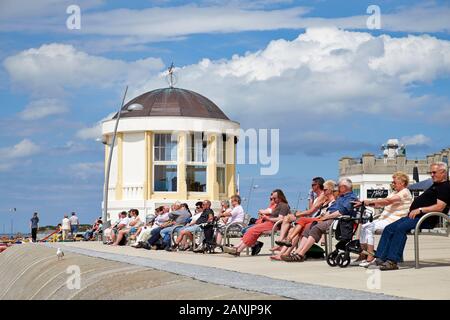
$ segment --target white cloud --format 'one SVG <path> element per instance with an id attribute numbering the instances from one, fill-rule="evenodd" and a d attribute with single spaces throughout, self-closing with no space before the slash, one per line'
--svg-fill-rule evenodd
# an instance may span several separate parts
<path id="1" fill-rule="evenodd" d="M 10 169 L 20 163 L 26 160 L 26 158 L 30 157 L 40 152 L 41 148 L 28 139 L 24 139 L 14 146 L 0 148 L 0 171 L 6 171 Z"/>
<path id="2" fill-rule="evenodd" d="M 450 42 L 427 36 L 408 36 L 394 39 L 388 36 L 376 36 L 363 32 L 344 31 L 334 28 L 313 28 L 307 30 L 292 41 L 282 39 L 273 41 L 264 49 L 241 56 L 237 55 L 228 60 L 224 59 L 215 61 L 204 59 L 196 64 L 181 67 L 178 71 L 181 80 L 178 85 L 198 92 L 210 98 L 220 106 L 230 117 L 242 119 L 260 127 L 274 126 L 280 128 L 285 128 L 290 125 L 300 126 L 353 114 L 371 114 L 395 116 L 399 114 L 410 116 L 418 113 L 432 97 L 412 95 L 409 90 L 409 84 L 419 82 L 428 82 L 450 73 L 450 61 L 446 57 L 450 56 Z M 133 91 L 130 95 L 135 96 L 143 92 L 164 86 L 164 77 L 160 74 L 149 79 L 145 86 Z M 414 54 L 422 59 L 415 59 L 404 47 L 414 48 Z M 397 63 L 397 69 L 393 67 Z"/>
<path id="3" fill-rule="evenodd" d="M 97 175 L 103 172 L 104 168 L 104 163 L 102 162 L 81 162 L 83 163 L 78 163 L 70 165 L 70 170 L 71 174 L 77 178 L 84 180 L 89 179 L 87 178 L 92 178 L 93 175 Z"/>
<path id="4" fill-rule="evenodd" d="M 62 101 L 57 99 L 52 99 L 46 98 L 48 99 L 41 99 L 30 102 L 22 112 L 20 112 L 19 117 L 24 120 L 36 120 L 44 118 L 53 115 L 63 114 L 69 111 L 69 109 L 66 104 Z"/>
<path id="5" fill-rule="evenodd" d="M 139 79 L 143 79 L 156 70 L 160 70 L 163 66 L 161 59 L 150 58 L 142 59 L 130 62 L 119 60 L 108 59 L 103 57 L 90 55 L 84 52 L 76 50 L 73 46 L 69 45 L 53 43 L 30 49 L 21 52 L 4 60 L 4 65 L 13 83 L 18 87 L 31 90 L 32 94 L 39 96 L 60 95 L 64 93 L 66 89 L 79 88 L 92 86 L 99 87 L 107 87 L 132 81 L 139 83 Z"/>
<path id="6" fill-rule="evenodd" d="M 318 17 L 311 7 L 292 6 L 284 9 L 277 9 L 278 4 L 290 4 L 291 0 L 265 0 L 251 1 L 233 0 L 229 1 L 208 0 L 184 5 L 162 5 L 159 1 L 154 2 L 152 7 L 140 9 L 130 9 L 122 8 L 110 10 L 91 10 L 92 7 L 98 7 L 103 1 L 82 1 L 77 3 L 82 9 L 82 23 L 81 30 L 77 30 L 77 34 L 112 37 L 108 39 L 101 39 L 99 45 L 105 50 L 105 46 L 115 50 L 120 49 L 112 43 L 107 44 L 108 40 L 129 43 L 131 48 L 145 43 L 189 36 L 194 34 L 211 33 L 227 33 L 247 31 L 259 31 L 285 29 L 301 29 L 315 27 L 336 27 L 348 29 L 367 29 L 366 23 L 369 16 L 363 7 L 359 15 L 328 18 Z M 24 5 L 24 0 L 15 1 L 7 0 L 4 10 L 0 10 L 0 30 L 5 31 L 47 32 L 66 33 L 70 32 L 65 28 L 65 9 L 71 2 L 64 0 L 53 4 L 54 0 L 46 0 Z M 431 3 L 401 7 L 387 12 L 381 7 L 381 27 L 383 31 L 420 32 L 450 32 L 450 7 L 445 4 L 438 5 Z M 97 45 L 93 42 L 94 52 Z M 311 11 L 315 16 L 308 16 Z"/>
<path id="7" fill-rule="evenodd" d="M 407 146 L 428 145 L 431 143 L 431 138 L 428 137 L 423 134 L 415 134 L 417 135 L 409 136 L 405 136 L 400 139 L 400 142 L 406 145 Z"/>
<path id="8" fill-rule="evenodd" d="M 111 119 L 115 113 L 112 113 L 107 116 L 93 125 L 94 126 L 83 128 L 81 129 L 76 132 L 76 137 L 77 137 L 84 140 L 94 140 L 98 138 L 101 138 L 102 134 L 102 122 L 106 120 Z"/>

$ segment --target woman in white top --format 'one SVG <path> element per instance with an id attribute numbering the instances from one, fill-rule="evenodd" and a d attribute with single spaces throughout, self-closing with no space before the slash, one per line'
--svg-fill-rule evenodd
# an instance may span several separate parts
<path id="1" fill-rule="evenodd" d="M 385 207 L 380 217 L 376 220 L 362 225 L 360 236 L 360 240 L 362 249 L 367 251 L 370 255 L 361 254 L 359 258 L 355 261 L 360 261 L 359 266 L 367 267 L 374 262 L 375 258 L 373 255 L 374 251 L 374 233 L 377 231 L 382 231 L 385 227 L 403 217 L 407 216 L 411 204 L 413 199 L 411 193 L 407 187 L 409 183 L 409 178 L 407 174 L 399 171 L 393 174 L 392 179 L 393 177 L 392 187 L 394 192 L 386 198 L 371 200 L 364 200 L 364 204 L 367 206 L 378 207 Z M 363 202 L 359 202 L 354 206 L 360 206 Z"/>
<path id="2" fill-rule="evenodd" d="M 219 228 L 216 237 L 216 243 L 221 246 L 222 242 L 223 236 L 226 226 L 229 224 L 236 222 L 242 223 L 244 221 L 245 213 L 241 205 L 241 199 L 239 195 L 233 195 L 231 198 L 232 210 L 230 207 L 222 212 L 219 217 L 222 219 L 226 218 L 226 224 L 219 224 Z"/>

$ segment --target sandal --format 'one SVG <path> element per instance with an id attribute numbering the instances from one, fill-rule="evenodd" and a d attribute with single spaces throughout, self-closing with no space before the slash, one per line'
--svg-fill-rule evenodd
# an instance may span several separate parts
<path id="1" fill-rule="evenodd" d="M 305 257 L 299 254 L 295 254 L 294 252 L 294 254 L 287 256 L 281 256 L 281 258 L 283 261 L 290 262 L 303 262 L 305 259 Z"/>
<path id="2" fill-rule="evenodd" d="M 275 241 L 276 244 L 280 246 L 284 246 L 288 247 L 292 246 L 292 244 L 290 240 L 286 239 L 282 239 L 282 240 Z"/>

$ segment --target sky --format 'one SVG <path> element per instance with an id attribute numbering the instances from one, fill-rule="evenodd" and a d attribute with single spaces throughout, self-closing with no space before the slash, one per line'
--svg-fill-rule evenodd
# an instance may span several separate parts
<path id="1" fill-rule="evenodd" d="M 380 155 L 380 145 L 395 137 L 405 144 L 408 158 L 420 158 L 450 146 L 450 5 L 448 1 L 370 1 L 216 0 L 190 1 L 149 0 L 137 1 L 69 0 L 1 0 L 0 9 L 0 232 L 9 232 L 12 220 L 16 231 L 27 231 L 31 214 L 38 210 L 42 225 L 57 224 L 65 213 L 76 211 L 82 223 L 88 223 L 101 214 L 104 146 L 96 140 L 100 135 L 100 123 L 112 115 L 119 106 L 125 86 L 129 86 L 127 100 L 148 91 L 167 86 L 164 73 L 173 61 L 176 67 L 177 87 L 193 90 L 211 99 L 233 120 L 238 121 L 243 129 L 279 129 L 279 171 L 273 175 L 260 175 L 261 164 L 239 164 L 240 190 L 250 213 L 266 206 L 270 190 L 283 188 L 292 207 L 304 207 L 312 176 L 322 176 L 327 179 L 338 179 L 338 160 L 344 156 L 359 157 L 364 151 Z M 80 20 L 72 20 L 72 4 L 80 8 Z M 378 21 L 375 15 L 371 5 L 376 5 L 380 13 Z M 248 197 L 252 181 L 254 186 L 249 202 Z"/>

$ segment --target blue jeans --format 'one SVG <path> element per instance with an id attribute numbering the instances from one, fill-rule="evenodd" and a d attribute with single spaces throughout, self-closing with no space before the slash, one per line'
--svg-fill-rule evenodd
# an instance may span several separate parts
<path id="1" fill-rule="evenodd" d="M 161 230 L 164 230 L 160 227 L 157 227 L 151 231 L 151 235 L 148 241 L 148 244 L 151 246 L 155 245 L 158 240 L 160 239 L 160 234 Z"/>
<path id="2" fill-rule="evenodd" d="M 78 225 L 75 225 L 71 226 L 71 233 L 74 234 L 78 232 Z"/>
<path id="3" fill-rule="evenodd" d="M 421 217 L 417 217 L 413 219 L 407 217 L 403 217 L 397 221 L 388 225 L 384 230 L 382 234 L 381 238 L 376 251 L 376 257 L 384 261 L 389 260 L 397 263 L 398 262 L 402 261 L 403 252 L 406 244 L 407 238 L 407 233 L 411 230 L 415 228 L 420 218 Z"/>
<path id="4" fill-rule="evenodd" d="M 160 235 L 162 238 L 164 248 L 165 247 L 169 247 L 171 244 L 171 234 L 174 229 L 182 228 L 182 226 L 173 226 L 162 229 L 160 232 Z"/>

